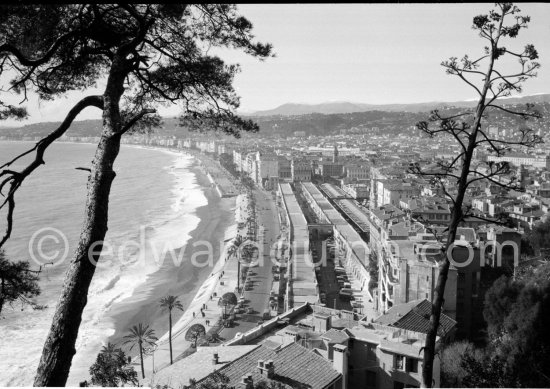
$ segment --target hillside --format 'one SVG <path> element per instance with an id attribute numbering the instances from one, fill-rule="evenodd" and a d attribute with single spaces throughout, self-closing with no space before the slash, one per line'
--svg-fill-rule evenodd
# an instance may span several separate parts
<path id="1" fill-rule="evenodd" d="M 356 112 L 332 113 L 326 114 L 316 113 L 285 115 L 253 116 L 249 117 L 257 122 L 260 128 L 259 134 L 253 136 L 270 137 L 290 136 L 297 131 L 303 131 L 308 135 L 330 135 L 348 131 L 359 133 L 369 130 L 377 129 L 385 133 L 398 134 L 403 132 L 412 131 L 417 134 L 414 126 L 418 121 L 425 120 L 428 116 L 427 112 L 433 109 L 446 107 L 451 114 L 461 110 L 456 103 L 423 103 L 406 105 L 401 111 L 398 105 L 384 106 L 387 110 L 371 110 Z M 57 127 L 60 123 L 48 122 L 27 125 L 13 128 L 0 127 L 0 136 L 19 138 L 26 136 L 35 137 L 43 137 Z M 502 100 L 508 106 L 512 107 L 529 102 L 534 103 L 546 118 L 550 117 L 550 95 L 536 95 L 527 97 Z M 75 121 L 66 135 L 71 136 L 98 136 L 101 129 L 101 120 Z M 163 118 L 163 126 L 159 129 L 155 130 L 155 134 L 162 136 L 175 136 L 181 138 L 192 136 L 186 129 L 178 126 L 178 118 Z M 499 111 L 492 115 L 491 124 L 504 128 L 514 125 L 508 115 Z M 354 105 L 346 103 L 338 103 L 330 109 L 353 109 Z M 548 118 L 542 123 L 535 125 L 541 128 L 548 129 Z M 462 102 L 464 107 L 475 102 Z"/>
<path id="2" fill-rule="evenodd" d="M 316 113 L 325 114 L 348 113 L 374 111 L 397 112 L 427 112 L 434 109 L 440 109 L 446 107 L 473 107 L 477 103 L 474 101 L 458 101 L 456 102 L 430 102 L 406 104 L 380 104 L 382 105 L 345 102 L 329 102 L 318 104 L 306 104 L 288 103 L 270 110 L 259 111 L 245 115 L 254 117 L 265 116 L 275 116 L 279 115 L 283 116 L 304 115 Z M 497 100 L 501 104 L 510 104 L 537 103 L 550 102 L 550 94 L 535 95 L 520 97 L 516 97 Z"/>

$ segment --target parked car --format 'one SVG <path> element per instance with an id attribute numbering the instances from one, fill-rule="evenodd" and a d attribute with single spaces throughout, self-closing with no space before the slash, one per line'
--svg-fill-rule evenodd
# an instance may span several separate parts
<path id="1" fill-rule="evenodd" d="M 339 293 L 339 297 L 343 300 L 344 300 L 348 301 L 353 299 L 353 291 L 350 289 L 345 288 L 341 289 Z"/>

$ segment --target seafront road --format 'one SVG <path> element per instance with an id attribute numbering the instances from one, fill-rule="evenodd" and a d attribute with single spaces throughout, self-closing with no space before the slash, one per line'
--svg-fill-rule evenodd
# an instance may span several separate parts
<path id="1" fill-rule="evenodd" d="M 250 307 L 253 311 L 249 314 L 242 314 L 238 315 L 234 327 L 230 328 L 225 328 L 220 334 L 221 337 L 228 340 L 233 338 L 238 332 L 243 333 L 257 326 L 263 315 L 264 310 L 269 307 L 269 301 L 273 280 L 272 266 L 276 263 L 271 262 L 270 251 L 280 235 L 280 229 L 277 206 L 270 192 L 259 189 L 254 189 L 253 192 L 256 202 L 256 215 L 258 230 L 258 243 L 263 245 L 262 249 L 263 261 L 259 260 L 260 266 L 252 267 L 252 274 L 250 278 L 253 289 L 244 292 L 244 298 L 246 302 L 246 308 Z"/>

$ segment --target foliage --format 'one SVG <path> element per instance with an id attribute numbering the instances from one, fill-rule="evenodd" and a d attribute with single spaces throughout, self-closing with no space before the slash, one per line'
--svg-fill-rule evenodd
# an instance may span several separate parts
<path id="1" fill-rule="evenodd" d="M 467 353 L 460 360 L 460 364 L 463 370 L 463 377 L 461 383 L 462 387 L 502 387 L 515 386 L 509 384 L 511 379 L 505 369 L 503 361 L 497 356 L 482 358 L 484 359 L 477 358 L 471 354 Z"/>
<path id="2" fill-rule="evenodd" d="M 497 344 L 497 355 L 504 361 L 507 368 L 520 385 L 530 387 L 550 386 L 550 378 L 548 374 L 548 366 L 550 366 L 550 334 L 548 330 L 550 323 L 550 278 L 543 281 L 536 280 L 527 282 L 520 292 L 504 321 L 503 330 L 504 335 Z M 510 386 L 516 386 L 516 382 L 510 382 Z"/>
<path id="3" fill-rule="evenodd" d="M 550 335 L 548 331 L 550 324 L 550 280 L 545 272 L 531 278 L 514 281 L 503 277 L 496 281 L 487 293 L 485 302 L 484 315 L 488 323 L 490 341 L 485 349 L 476 350 L 468 344 L 453 344 L 442 352 L 442 372 L 445 383 L 462 387 L 549 387 L 550 379 L 546 369 L 550 364 Z"/>
<path id="4" fill-rule="evenodd" d="M 543 222 L 537 223 L 532 230 L 527 233 L 527 239 L 530 245 L 533 249 L 534 253 L 538 253 L 542 249 L 550 249 L 550 218 L 548 218 Z"/>
<path id="5" fill-rule="evenodd" d="M 130 334 L 124 337 L 125 341 L 124 340 L 123 344 L 130 344 L 131 346 L 129 350 L 131 351 L 136 345 L 153 347 L 158 339 L 155 335 L 154 330 L 147 325 L 143 325 L 141 322 L 137 325 L 133 326 L 130 330 Z"/>
<path id="6" fill-rule="evenodd" d="M 169 319 L 169 338 L 170 364 L 174 363 L 173 362 L 172 337 L 172 309 L 178 309 L 182 311 L 184 310 L 183 306 L 176 296 L 168 295 L 160 299 L 160 305 L 162 309 L 168 311 Z"/>
<path id="7" fill-rule="evenodd" d="M 505 39 L 517 37 L 519 31 L 527 27 L 530 17 L 520 15 L 520 9 L 509 3 L 499 3 L 487 14 L 474 17 L 472 26 L 487 45 L 482 56 L 474 59 L 465 54 L 462 58 L 452 57 L 441 63 L 447 74 L 455 76 L 468 85 L 476 93 L 477 101 L 475 108 L 452 114 L 447 110 L 433 110 L 427 120 L 417 122 L 417 128 L 430 138 L 437 136 L 455 142 L 460 150 L 452 161 L 438 161 L 435 166 L 422 166 L 418 163 L 410 163 L 409 172 L 430 180 L 448 198 L 452 205 L 451 218 L 444 248 L 441 253 L 438 278 L 434 293 L 429 329 L 426 338 L 422 376 L 422 384 L 429 387 L 433 384 L 433 362 L 435 355 L 437 329 L 439 325 L 450 262 L 446 254 L 448 249 L 455 241 L 458 227 L 465 219 L 471 217 L 485 219 L 474 213 L 464 200 L 470 186 L 481 181 L 507 189 L 524 190 L 517 176 L 513 174 L 508 162 L 474 161 L 474 151 L 485 150 L 488 154 L 499 157 L 514 149 L 532 148 L 541 143 L 542 139 L 534 130 L 526 126 L 526 120 L 531 118 L 540 119 L 541 115 L 532 104 L 527 104 L 524 109 L 513 110 L 497 103 L 498 99 L 522 92 L 522 84 L 529 79 L 537 76 L 537 71 L 540 67 L 537 50 L 529 44 L 521 51 L 513 51 L 502 44 Z M 513 139 L 495 139 L 487 129 L 492 117 L 503 112 L 516 117 L 517 131 Z M 496 63 L 505 58 L 514 59 L 517 70 L 509 71 L 506 66 L 498 67 Z M 482 63 L 487 69 L 479 70 Z"/>
<path id="8" fill-rule="evenodd" d="M 139 350 L 140 361 L 141 365 L 142 377 L 145 378 L 143 358 L 144 350 L 145 346 L 152 347 L 156 346 L 156 342 L 158 339 L 155 335 L 154 330 L 147 325 L 143 325 L 142 323 L 137 324 L 139 325 L 134 325 L 130 330 L 130 334 L 124 337 L 123 345 L 130 344 L 129 352 L 137 345 Z"/>
<path id="9" fill-rule="evenodd" d="M 184 310 L 184 309 L 181 303 L 177 298 L 176 296 L 168 295 L 167 295 L 160 300 L 160 307 L 170 312 L 174 309 L 178 309 L 182 311 Z"/>
<path id="10" fill-rule="evenodd" d="M 372 293 L 373 290 L 378 287 L 379 273 L 378 262 L 378 258 L 376 254 L 377 253 L 372 253 L 367 268 L 367 270 L 369 273 L 370 278 L 368 286 L 369 291 Z"/>
<path id="11" fill-rule="evenodd" d="M 0 166 L 0 192 L 4 191 L 0 208 L 7 210 L 5 231 L 0 239 L 0 247 L 11 237 L 16 193 L 26 179 L 45 163 L 44 156 L 49 146 L 63 136 L 84 109 L 94 107 L 102 112 L 102 130 L 94 158 L 89 167 L 86 210 L 79 241 L 69 267 L 51 327 L 45 342 L 35 381 L 36 386 L 64 386 L 68 377 L 77 339 L 81 316 L 87 302 L 86 296 L 96 270 L 93 262 L 100 259 L 100 252 L 90 253 L 91 246 L 104 239 L 108 229 L 109 199 L 112 183 L 116 175 L 113 169 L 120 150 L 121 139 L 125 134 L 135 131 L 144 132 L 161 123 L 155 109 L 164 105 L 179 104 L 182 108 L 182 120 L 189 129 L 198 126 L 237 136 L 243 131 L 257 131 L 258 125 L 233 114 L 240 104 L 232 81 L 240 68 L 236 65 L 228 65 L 211 52 L 221 48 L 236 49 L 259 59 L 271 57 L 271 45 L 256 42 L 252 32 L 252 24 L 238 13 L 235 5 L 223 4 L 18 4 L 0 5 L 0 82 L 12 92 L 20 94 L 24 104 L 30 91 L 36 93 L 41 100 L 54 100 L 72 91 L 86 91 L 100 83 L 105 85 L 102 94 L 84 96 L 70 108 L 60 125 L 28 150 Z M 12 169 L 21 158 L 31 155 L 30 162 L 19 170 Z"/>
<path id="12" fill-rule="evenodd" d="M 205 328 L 203 325 L 196 323 L 198 324 L 193 324 L 188 330 L 186 333 L 185 338 L 188 342 L 189 341 L 193 342 L 193 347 L 196 347 L 197 343 L 197 342 L 201 337 L 205 336 L 206 332 Z"/>
<path id="13" fill-rule="evenodd" d="M 112 387 L 120 386 L 118 384 L 130 384 L 136 386 L 138 385 L 137 374 L 133 367 L 129 364 L 128 359 L 123 351 L 112 343 L 108 343 L 101 351 L 98 355 L 95 363 L 91 366 L 89 370 L 91 377 L 91 382 L 93 386 Z"/>
<path id="14" fill-rule="evenodd" d="M 467 341 L 459 341 L 448 345 L 442 350 L 440 355 L 441 359 L 441 379 L 442 387 L 465 387 L 463 381 L 467 374 L 462 364 L 462 360 L 466 355 L 470 356 L 475 360 L 480 360 L 482 357 L 482 353 L 478 350 L 476 350 L 473 344 Z"/>
<path id="15" fill-rule="evenodd" d="M 219 298 L 218 305 L 222 306 L 227 305 L 237 305 L 238 301 L 237 297 L 234 293 L 230 292 L 226 292 L 220 299 Z"/>
<path id="16" fill-rule="evenodd" d="M 0 314 L 5 303 L 12 305 L 15 301 L 19 301 L 24 304 L 27 304 L 36 309 L 42 309 L 43 307 L 31 301 L 30 299 L 40 294 L 40 289 L 38 285 L 39 276 L 37 271 L 31 270 L 28 262 L 12 262 L 7 259 L 3 250 L 0 250 Z"/>
<path id="17" fill-rule="evenodd" d="M 484 311 L 483 310 L 484 318 L 488 325 L 488 333 L 491 338 L 499 338 L 502 334 L 505 319 L 509 315 L 513 305 L 516 301 L 521 290 L 521 286 L 514 282 L 509 278 L 505 276 L 502 276 L 496 280 L 490 289 L 486 292 L 485 296 Z"/>
<path id="18" fill-rule="evenodd" d="M 5 120 L 11 118 L 18 120 L 22 120 L 27 118 L 28 114 L 25 108 L 18 107 L 11 105 L 5 104 L 0 100 L 0 121 Z"/>

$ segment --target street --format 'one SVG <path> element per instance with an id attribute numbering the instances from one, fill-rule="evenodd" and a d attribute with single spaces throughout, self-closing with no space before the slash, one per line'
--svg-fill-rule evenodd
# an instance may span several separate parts
<path id="1" fill-rule="evenodd" d="M 244 291 L 245 308 L 251 308 L 252 312 L 237 315 L 234 326 L 230 328 L 224 328 L 220 334 L 222 338 L 228 340 L 234 337 L 238 333 L 243 333 L 258 325 L 258 321 L 263 320 L 263 313 L 269 306 L 269 300 L 273 279 L 272 266 L 275 264 L 271 261 L 270 254 L 270 250 L 277 240 L 280 233 L 280 228 L 277 207 L 272 197 L 271 193 L 258 189 L 254 189 L 253 192 L 256 202 L 256 218 L 258 225 L 258 243 L 263 245 L 261 253 L 263 257 L 259 262 L 260 266 L 253 267 L 251 275 L 249 278 L 252 288 Z"/>

